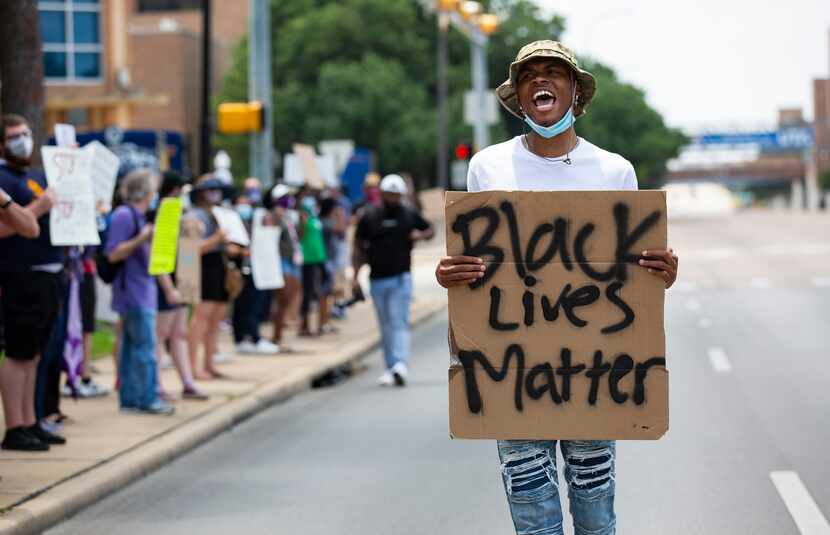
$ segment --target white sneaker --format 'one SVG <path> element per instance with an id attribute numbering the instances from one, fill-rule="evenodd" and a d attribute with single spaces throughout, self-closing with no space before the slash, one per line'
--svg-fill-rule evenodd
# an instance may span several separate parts
<path id="1" fill-rule="evenodd" d="M 217 353 L 213 355 L 213 362 L 217 364 L 221 363 L 225 363 L 231 361 L 232 359 L 232 355 L 224 353 Z"/>
<path id="2" fill-rule="evenodd" d="M 78 386 L 79 392 L 79 396 L 83 398 L 88 398 L 103 397 L 109 395 L 110 391 L 108 388 L 101 386 L 91 380 L 86 383 L 80 380 Z"/>
<path id="3" fill-rule="evenodd" d="M 378 384 L 383 387 L 387 386 L 391 386 L 395 383 L 395 379 L 392 374 L 391 370 L 387 370 L 378 379 Z"/>
<path id="4" fill-rule="evenodd" d="M 255 347 L 256 353 L 264 355 L 276 355 L 279 351 L 279 346 L 270 342 L 264 338 L 260 338 Z"/>
<path id="5" fill-rule="evenodd" d="M 257 353 L 257 347 L 252 341 L 245 340 L 236 345 L 236 352 L 244 354 L 252 354 Z M 216 356 L 214 356 L 214 360 L 216 361 Z"/>
<path id="6" fill-rule="evenodd" d="M 408 374 L 407 366 L 402 362 L 398 361 L 392 368 L 391 371 L 395 385 L 400 387 L 405 386 Z"/>

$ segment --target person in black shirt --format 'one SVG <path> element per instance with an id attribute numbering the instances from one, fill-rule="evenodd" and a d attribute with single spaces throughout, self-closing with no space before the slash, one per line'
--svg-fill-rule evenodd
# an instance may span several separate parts
<path id="1" fill-rule="evenodd" d="M 411 252 L 415 242 L 430 238 L 435 234 L 432 226 L 414 209 L 401 201 L 408 191 L 405 182 L 398 174 L 385 176 L 380 184 L 382 202 L 380 206 L 368 207 L 359 220 L 355 235 L 353 257 L 354 276 L 353 285 L 357 291 L 359 269 L 367 262 L 371 267 L 370 277 L 371 293 L 381 331 L 386 371 L 379 379 L 379 384 L 404 386 L 407 376 L 407 365 L 410 349 L 410 336 L 409 313 L 412 292 L 411 265 Z"/>
<path id="2" fill-rule="evenodd" d="M 56 318 L 61 297 L 60 273 L 64 267 L 62 249 L 51 245 L 49 229 L 49 212 L 54 202 L 54 195 L 49 191 L 43 173 L 29 168 L 34 145 L 28 122 L 22 117 L 9 114 L 3 116 L 0 128 L 0 145 L 3 161 L 0 165 L 0 189 L 37 218 L 39 229 L 37 237 L 19 233 L 13 228 L 0 221 L 0 298 L 5 323 L 6 357 L 0 369 L 0 382 L 6 427 L 2 448 L 29 451 L 47 451 L 50 444 L 65 443 L 64 439 L 41 428 L 35 416 L 35 385 L 39 359 Z"/>

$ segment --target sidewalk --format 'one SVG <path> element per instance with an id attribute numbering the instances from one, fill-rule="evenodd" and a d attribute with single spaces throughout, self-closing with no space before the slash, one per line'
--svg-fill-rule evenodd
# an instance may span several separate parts
<path id="1" fill-rule="evenodd" d="M 287 332 L 286 342 L 296 353 L 273 356 L 234 356 L 232 361 L 218 365 L 232 379 L 199 383 L 212 397 L 206 402 L 178 400 L 176 414 L 170 418 L 119 413 L 116 393 L 104 398 L 82 400 L 62 399 L 62 411 L 72 418 L 65 424 L 66 446 L 53 446 L 48 453 L 0 452 L 0 535 L 38 533 L 92 503 L 156 469 L 259 411 L 310 387 L 313 380 L 344 364 L 358 361 L 378 345 L 379 336 L 371 302 L 353 306 L 346 321 L 336 323 L 341 333 L 314 339 L 299 339 Z M 439 294 L 425 292 L 416 294 L 412 310 L 412 324 L 419 324 L 446 307 L 446 298 Z M 110 388 L 114 383 L 112 360 L 95 362 L 101 373 L 94 379 Z M 161 380 L 169 393 L 178 393 L 181 386 L 173 369 L 165 369 Z M 225 354 L 235 354 L 229 333 L 222 333 L 219 351 Z"/>

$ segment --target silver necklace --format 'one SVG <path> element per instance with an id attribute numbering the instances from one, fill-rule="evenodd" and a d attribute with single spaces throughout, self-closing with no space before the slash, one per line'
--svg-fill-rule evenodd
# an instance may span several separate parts
<path id="1" fill-rule="evenodd" d="M 568 165 L 572 165 L 572 161 L 570 158 L 570 152 L 575 151 L 578 146 L 580 142 L 580 138 L 577 136 L 575 144 L 567 151 L 565 157 L 550 157 L 539 155 L 532 151 L 529 144 L 528 138 L 528 134 L 523 134 L 523 142 L 526 148 L 530 153 L 551 163 L 564 163 Z"/>

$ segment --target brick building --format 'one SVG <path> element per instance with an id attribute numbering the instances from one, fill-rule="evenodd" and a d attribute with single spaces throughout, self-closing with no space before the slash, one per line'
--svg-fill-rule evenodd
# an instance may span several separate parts
<path id="1" fill-rule="evenodd" d="M 46 129 L 51 134 L 55 122 L 74 123 L 80 132 L 116 126 L 126 129 L 170 129 L 184 134 L 192 167 L 198 159 L 198 137 L 201 103 L 201 0 L 42 0 L 37 3 L 40 14 L 46 84 Z M 247 30 L 248 1 L 213 0 L 211 56 L 213 63 L 212 89 L 214 94 L 220 91 L 222 78 L 230 64 L 232 49 Z"/>

